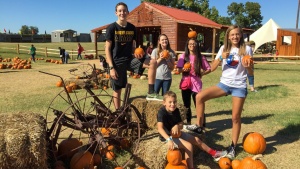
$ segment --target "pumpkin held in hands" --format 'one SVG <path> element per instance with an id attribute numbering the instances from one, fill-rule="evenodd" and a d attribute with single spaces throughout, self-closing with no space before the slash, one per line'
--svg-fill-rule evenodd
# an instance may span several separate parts
<path id="1" fill-rule="evenodd" d="M 169 51 L 167 50 L 163 50 L 162 52 L 162 56 L 164 59 L 168 59 L 170 55 L 169 56 Z"/>
<path id="2" fill-rule="evenodd" d="M 188 33 L 188 38 L 196 38 L 197 36 L 197 32 L 190 28 L 190 31 Z"/>
<path id="3" fill-rule="evenodd" d="M 179 149 L 176 149 L 172 150 L 168 150 L 167 155 L 167 159 L 168 163 L 170 163 L 172 165 L 179 165 L 181 163 L 182 159 L 182 155 Z"/>
<path id="4" fill-rule="evenodd" d="M 185 69 L 191 69 L 191 63 L 190 62 L 186 62 L 183 67 Z"/>
<path id="5" fill-rule="evenodd" d="M 248 133 L 244 136 L 243 147 L 245 151 L 251 154 L 255 154 L 254 155 L 263 153 L 265 151 L 266 147 L 266 141 L 264 137 L 259 133 L 255 132 L 251 132 L 253 133 Z"/>
<path id="6" fill-rule="evenodd" d="M 143 56 L 145 53 L 143 49 L 143 47 L 142 49 L 140 45 L 139 47 L 135 49 L 134 54 L 136 55 Z"/>
<path id="7" fill-rule="evenodd" d="M 242 62 L 246 65 L 253 65 L 253 60 L 251 56 L 247 55 L 245 55 L 242 60 Z"/>

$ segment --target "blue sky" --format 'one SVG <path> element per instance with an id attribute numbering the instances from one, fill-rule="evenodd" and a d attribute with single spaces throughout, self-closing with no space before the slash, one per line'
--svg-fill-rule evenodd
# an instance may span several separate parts
<path id="1" fill-rule="evenodd" d="M 8 33 L 9 29 L 11 33 L 17 33 L 22 25 L 35 26 L 39 28 L 39 33 L 43 33 L 45 32 L 50 33 L 55 30 L 62 29 L 72 29 L 80 33 L 89 33 L 93 29 L 110 23 L 116 21 L 115 10 L 115 5 L 121 0 L 1 0 L 0 5 L 1 6 L 0 13 L 0 30 L 2 33 L 5 28 Z M 261 11 L 263 18 L 262 24 L 266 23 L 271 17 L 281 28 L 296 28 L 296 23 L 298 0 L 234 0 L 236 1 L 228 0 L 209 0 L 210 7 L 214 6 L 218 9 L 220 16 L 227 16 L 227 6 L 233 2 L 244 3 L 248 1 L 253 2 L 258 2 L 261 6 Z M 124 0 L 123 2 L 127 3 L 130 11 L 137 7 L 140 3 L 140 0 Z"/>

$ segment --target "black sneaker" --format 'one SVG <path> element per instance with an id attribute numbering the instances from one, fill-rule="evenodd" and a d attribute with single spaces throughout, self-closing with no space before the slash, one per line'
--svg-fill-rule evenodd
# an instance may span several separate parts
<path id="1" fill-rule="evenodd" d="M 204 133 L 204 129 L 203 128 L 198 126 L 194 124 L 192 125 L 183 125 L 183 129 L 190 131 L 192 131 L 198 134 L 203 134 Z"/>
<path id="2" fill-rule="evenodd" d="M 235 158 L 235 148 L 231 146 L 230 146 L 227 151 L 228 152 L 226 156 L 227 157 L 232 160 Z"/>

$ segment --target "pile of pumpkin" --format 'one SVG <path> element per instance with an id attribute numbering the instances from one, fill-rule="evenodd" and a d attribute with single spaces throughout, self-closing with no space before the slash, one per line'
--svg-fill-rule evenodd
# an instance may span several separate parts
<path id="1" fill-rule="evenodd" d="M 243 148 L 246 152 L 251 154 L 254 155 L 253 157 L 249 156 L 241 160 L 236 159 L 232 161 L 228 158 L 224 157 L 219 160 L 219 165 L 221 169 L 267 169 L 267 166 L 259 159 L 262 158 L 262 153 L 265 151 L 266 147 L 266 142 L 264 137 L 259 133 L 255 132 L 251 132 L 246 134 L 243 139 Z"/>
<path id="2" fill-rule="evenodd" d="M 122 149 L 126 149 L 130 147 L 130 141 L 125 138 L 121 139 L 120 142 L 120 146 L 118 147 L 114 146 L 116 145 L 108 144 L 105 148 L 99 147 L 96 151 L 91 149 L 89 150 L 85 150 L 82 141 L 77 139 L 78 138 L 67 138 L 59 143 L 58 147 L 54 146 L 54 156 L 55 156 L 57 160 L 53 164 L 53 168 L 56 169 L 66 169 L 67 165 L 69 169 L 92 169 L 95 167 L 93 166 L 98 166 L 102 164 L 102 158 L 106 158 L 106 159 L 111 161 L 115 159 L 116 157 L 115 152 L 116 148 Z M 112 132 L 110 129 L 102 128 L 99 130 L 104 137 L 108 137 L 111 133 Z M 123 169 L 123 168 L 119 166 L 115 168 L 118 169 Z M 144 169 L 143 167 L 139 167 L 138 169 Z"/>
<path id="3" fill-rule="evenodd" d="M 63 64 L 62 61 L 62 60 L 48 59 L 46 59 L 45 62 L 59 64 Z"/>
<path id="4" fill-rule="evenodd" d="M 87 55 L 89 54 L 85 54 L 84 58 L 87 59 L 93 59 L 94 57 L 94 55 L 92 54 Z"/>
<path id="5" fill-rule="evenodd" d="M 12 63 L 4 64 L 0 64 L 0 69 L 8 69 L 6 68 L 11 69 L 31 69 L 31 61 L 27 60 L 20 59 L 19 57 L 15 57 L 12 59 L 8 58 L 4 59 L 1 58 L 1 62 L 14 62 Z"/>

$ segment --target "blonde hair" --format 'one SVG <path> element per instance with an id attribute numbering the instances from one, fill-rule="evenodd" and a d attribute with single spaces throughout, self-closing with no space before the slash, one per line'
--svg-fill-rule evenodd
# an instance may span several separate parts
<path id="1" fill-rule="evenodd" d="M 241 27 L 237 25 L 232 25 L 231 27 L 230 25 L 226 32 L 224 38 L 224 47 L 223 52 L 230 52 L 231 48 L 232 48 L 232 44 L 230 40 L 228 39 L 229 37 L 230 31 L 237 28 L 239 31 L 241 38 L 240 36 L 240 40 L 238 44 L 239 51 L 239 55 L 241 56 L 246 55 L 246 45 L 244 41 L 243 35 L 243 31 Z"/>
<path id="2" fill-rule="evenodd" d="M 163 101 L 166 101 L 166 98 L 171 97 L 175 98 L 177 101 L 177 97 L 176 93 L 175 93 L 172 91 L 168 91 L 164 94 L 163 99 Z"/>

